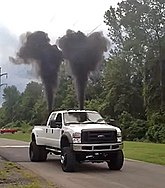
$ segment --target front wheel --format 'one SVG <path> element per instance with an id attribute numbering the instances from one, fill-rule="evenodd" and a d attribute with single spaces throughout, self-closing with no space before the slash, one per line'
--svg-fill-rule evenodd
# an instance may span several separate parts
<path id="1" fill-rule="evenodd" d="M 75 171 L 76 161 L 75 154 L 71 148 L 69 147 L 64 147 L 63 149 L 62 147 L 61 156 L 61 165 L 64 172 L 73 172 Z"/>
<path id="2" fill-rule="evenodd" d="M 124 157 L 123 152 L 124 151 L 121 150 L 117 151 L 111 154 L 110 157 L 110 161 L 107 162 L 109 169 L 114 170 L 120 170 L 122 168 L 124 161 Z"/>
<path id="3" fill-rule="evenodd" d="M 34 162 L 46 161 L 47 157 L 47 152 L 44 146 L 38 146 L 35 141 L 33 141 L 30 143 L 29 152 L 29 156 L 31 161 Z"/>

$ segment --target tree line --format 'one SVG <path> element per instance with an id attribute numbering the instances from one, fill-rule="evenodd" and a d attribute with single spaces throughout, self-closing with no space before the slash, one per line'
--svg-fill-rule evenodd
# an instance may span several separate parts
<path id="1" fill-rule="evenodd" d="M 118 3 L 117 8 L 110 7 L 105 13 L 104 17 L 104 21 L 108 28 L 108 36 L 112 44 L 109 54 L 109 58 L 104 60 L 95 73 L 90 74 L 86 91 L 85 108 L 99 111 L 105 119 L 109 122 L 115 119 L 115 124 L 123 129 L 123 138 L 126 140 L 146 140 L 163 143 L 165 142 L 165 10 L 165 4 L 164 0 L 128 0 Z M 34 125 L 36 123 L 44 123 L 48 115 L 46 102 L 42 84 L 32 82 L 26 85 L 25 91 L 21 93 L 17 90 L 16 86 L 10 86 L 4 89 L 4 102 L 0 110 L 0 126 L 4 126 L 13 122 L 17 126 L 24 124 Z M 54 110 L 78 108 L 78 104 L 73 80 L 70 75 L 64 62 L 60 69 L 58 90 L 55 97 Z"/>

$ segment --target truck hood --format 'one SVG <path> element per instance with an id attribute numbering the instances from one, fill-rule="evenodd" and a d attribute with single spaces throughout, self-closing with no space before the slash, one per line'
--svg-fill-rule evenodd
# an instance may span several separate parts
<path id="1" fill-rule="evenodd" d="M 114 129 L 118 131 L 116 132 L 121 132 L 121 130 L 117 127 L 107 124 L 91 123 L 87 123 L 89 124 L 69 124 L 71 125 L 67 126 L 67 129 L 69 129 L 73 131 L 74 132 L 81 132 L 81 130 L 98 130 L 102 129 L 106 130 L 105 129 L 109 130 L 112 129 L 110 130 Z"/>

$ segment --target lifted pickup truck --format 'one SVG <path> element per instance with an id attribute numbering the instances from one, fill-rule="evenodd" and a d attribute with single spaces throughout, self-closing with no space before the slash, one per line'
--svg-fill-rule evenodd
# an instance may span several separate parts
<path id="1" fill-rule="evenodd" d="M 48 119 L 46 126 L 34 126 L 31 136 L 31 141 L 29 151 L 30 160 L 34 162 L 46 161 L 48 153 L 53 153 L 61 156 L 61 164 L 63 171 L 68 172 L 75 171 L 77 163 L 80 163 L 85 161 L 101 163 L 99 162 L 107 162 L 109 169 L 114 170 L 119 170 L 123 167 L 124 157 L 122 147 L 123 147 L 122 140 L 121 130 L 117 127 L 107 124 L 98 112 L 94 111 L 80 110 L 66 110 L 64 111 L 55 111 L 51 113 Z"/>

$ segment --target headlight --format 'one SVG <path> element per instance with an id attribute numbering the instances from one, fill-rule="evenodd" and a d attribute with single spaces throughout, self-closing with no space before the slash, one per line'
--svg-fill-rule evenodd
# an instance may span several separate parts
<path id="1" fill-rule="evenodd" d="M 73 138 L 73 143 L 81 143 L 81 134 L 82 133 L 76 132 L 72 134 Z"/>
<path id="2" fill-rule="evenodd" d="M 122 136 L 121 132 L 117 132 L 117 142 L 122 142 Z"/>
<path id="3" fill-rule="evenodd" d="M 72 138 L 81 138 L 81 133 L 80 132 L 76 132 L 75 133 L 74 132 L 72 136 L 74 137 Z"/>

